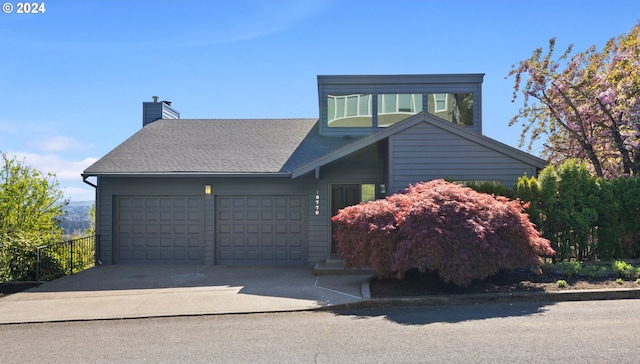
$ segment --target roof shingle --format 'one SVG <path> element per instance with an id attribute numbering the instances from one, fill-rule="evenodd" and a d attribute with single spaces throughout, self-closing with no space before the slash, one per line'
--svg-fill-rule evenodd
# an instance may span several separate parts
<path id="1" fill-rule="evenodd" d="M 91 175 L 117 173 L 127 174 L 164 173 L 211 173 L 230 174 L 237 173 L 290 173 L 292 169 L 329 153 L 353 141 L 341 138 L 321 137 L 318 132 L 317 119 L 161 119 L 147 125 L 85 170 L 84 175 Z"/>

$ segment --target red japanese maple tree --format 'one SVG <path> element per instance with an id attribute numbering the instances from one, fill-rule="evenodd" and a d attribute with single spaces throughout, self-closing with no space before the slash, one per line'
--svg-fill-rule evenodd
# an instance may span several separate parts
<path id="1" fill-rule="evenodd" d="M 395 194 L 383 199 L 344 208 L 331 220 L 337 225 L 335 235 L 340 253 L 350 267 L 372 267 L 382 276 L 396 275 L 401 279 L 409 269 L 436 271 L 442 280 L 461 286 L 468 286 L 475 280 L 481 280 L 504 268 L 522 268 L 541 265 L 541 257 L 555 254 L 547 239 L 542 238 L 524 211 L 521 202 L 477 192 L 469 188 L 441 179 L 409 186 L 404 193 Z"/>

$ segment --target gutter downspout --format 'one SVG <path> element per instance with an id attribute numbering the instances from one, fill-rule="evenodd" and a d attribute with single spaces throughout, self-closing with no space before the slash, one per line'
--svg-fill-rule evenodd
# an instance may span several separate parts
<path id="1" fill-rule="evenodd" d="M 94 219 L 95 217 L 94 226 L 94 236 L 96 236 L 95 246 L 94 261 L 95 265 L 102 265 L 102 261 L 100 259 L 100 252 L 99 233 L 98 235 L 99 229 L 99 201 L 97 185 L 90 182 L 87 179 L 89 175 L 82 174 L 83 182 L 93 187 L 95 191 L 94 204 L 94 214 L 95 212 Z"/>
<path id="2" fill-rule="evenodd" d="M 82 178 L 83 176 L 83 182 L 91 186 L 95 189 L 97 188 L 97 185 L 94 184 L 88 181 L 87 180 L 88 177 L 91 177 L 88 175 L 84 175 L 83 173 Z"/>

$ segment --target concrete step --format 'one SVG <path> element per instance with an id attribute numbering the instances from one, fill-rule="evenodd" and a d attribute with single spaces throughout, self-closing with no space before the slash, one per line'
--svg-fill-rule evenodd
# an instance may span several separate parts
<path id="1" fill-rule="evenodd" d="M 346 268 L 346 265 L 343 260 L 339 262 L 334 259 L 328 259 L 326 260 L 322 260 L 316 263 L 314 267 L 314 275 L 353 275 L 370 274 L 374 276 L 375 272 L 372 268 Z"/>
<path id="2" fill-rule="evenodd" d="M 325 266 L 330 267 L 341 268 L 345 268 L 346 264 L 344 260 L 341 256 L 333 254 L 332 254 L 323 262 L 325 262 Z"/>

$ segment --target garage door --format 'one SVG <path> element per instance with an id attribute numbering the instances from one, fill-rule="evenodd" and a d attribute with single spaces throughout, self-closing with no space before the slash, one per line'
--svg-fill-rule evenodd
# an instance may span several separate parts
<path id="1" fill-rule="evenodd" d="M 306 241 L 304 205 L 305 200 L 303 196 L 218 196 L 216 203 L 216 264 L 252 265 L 304 265 L 306 261 Z"/>
<path id="2" fill-rule="evenodd" d="M 117 196 L 114 230 L 114 258 L 116 264 L 130 264 L 134 263 L 203 264 L 203 234 L 202 201 L 201 197 L 193 196 Z"/>

